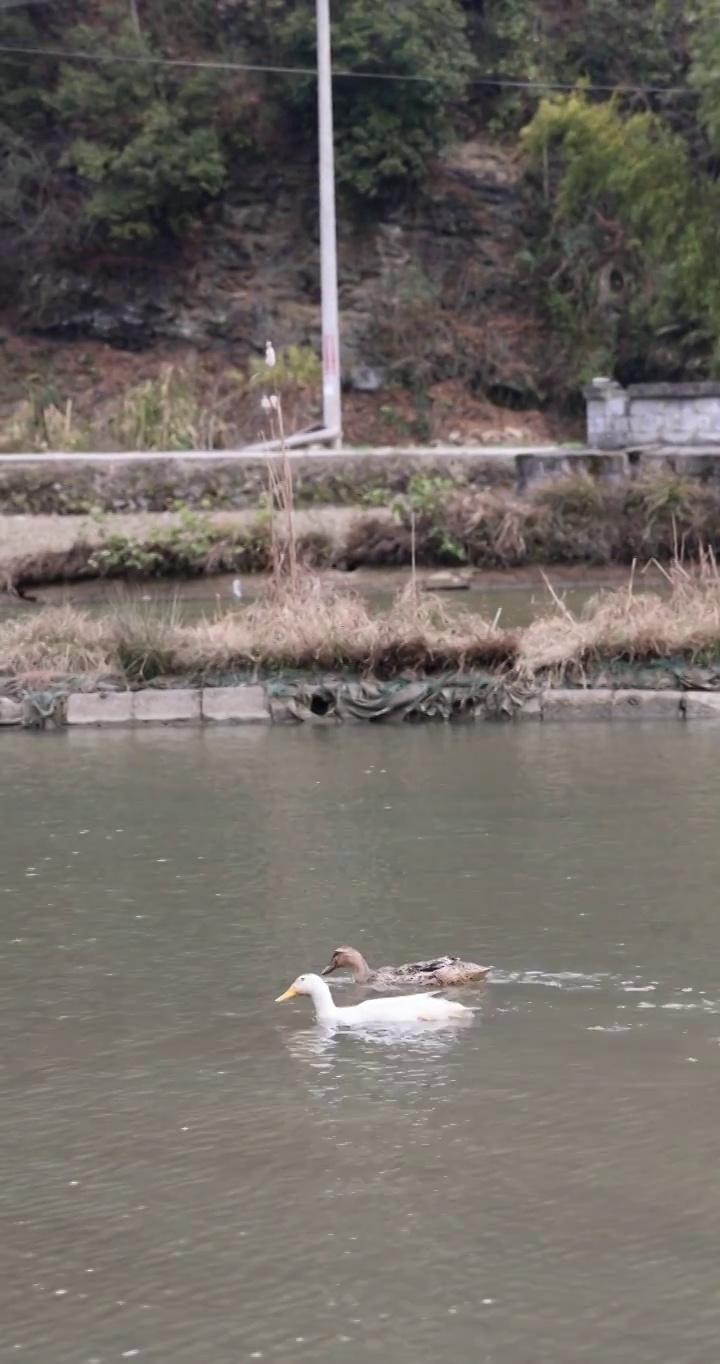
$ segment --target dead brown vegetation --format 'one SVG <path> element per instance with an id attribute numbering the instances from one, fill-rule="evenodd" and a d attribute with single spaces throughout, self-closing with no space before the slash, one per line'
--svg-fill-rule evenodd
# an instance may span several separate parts
<path id="1" fill-rule="evenodd" d="M 626 589 L 602 592 L 592 598 L 578 617 L 558 601 L 554 610 L 533 621 L 521 634 L 516 661 L 517 668 L 526 675 L 551 674 L 555 680 L 581 675 L 583 670 L 602 663 L 642 663 L 670 659 L 707 663 L 720 659 L 720 576 L 714 556 L 705 551 L 692 566 L 676 560 L 666 572 L 667 593 L 644 590 L 633 573 Z"/>
<path id="2" fill-rule="evenodd" d="M 440 599 L 418 593 L 413 585 L 401 592 L 387 614 L 371 614 L 363 600 L 351 590 L 329 586 L 299 570 L 294 586 L 275 582 L 264 597 L 246 608 L 186 626 L 175 608 L 166 611 L 119 602 L 98 619 L 68 606 L 32 612 L 0 624 L 0 674 L 8 680 L 40 672 L 49 677 L 95 677 L 109 674 L 134 685 L 171 677 L 209 680 L 238 675 L 265 675 L 287 670 L 351 673 L 386 678 L 411 675 L 426 676 L 482 670 L 550 681 L 577 680 L 595 664 L 643 663 L 670 658 L 709 664 L 720 657 L 720 579 L 713 556 L 706 554 L 692 568 L 676 560 L 667 574 L 667 594 L 646 590 L 638 573 L 622 589 L 598 594 L 577 617 L 560 601 L 524 630 L 506 630 L 472 612 L 449 613 Z"/>
<path id="3" fill-rule="evenodd" d="M 584 563 L 598 565 L 655 559 L 668 564 L 675 556 L 696 558 L 706 546 L 720 547 L 720 485 L 668 474 L 607 484 L 582 475 L 542 484 L 522 495 L 500 489 L 442 488 L 415 499 L 413 509 L 416 562 L 426 566 L 464 563 L 481 568 L 514 568 L 534 564 Z M 348 566 L 408 565 L 411 559 L 412 519 L 401 503 L 393 522 L 383 515 L 359 516 L 350 530 L 344 549 Z"/>

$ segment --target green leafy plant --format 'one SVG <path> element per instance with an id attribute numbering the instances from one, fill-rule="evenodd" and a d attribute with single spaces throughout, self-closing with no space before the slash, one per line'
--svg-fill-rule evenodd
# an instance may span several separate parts
<path id="1" fill-rule="evenodd" d="M 666 328 L 674 328 L 673 362 L 704 363 L 712 372 L 720 366 L 720 258 L 717 251 L 720 192 L 716 184 L 695 171 L 686 141 L 649 112 L 624 115 L 616 100 L 594 104 L 580 92 L 543 101 L 521 137 L 532 171 L 544 177 L 544 202 L 539 206 L 535 279 L 544 308 L 556 331 L 564 336 L 568 387 L 589 379 L 599 362 L 622 377 L 661 377 L 666 363 Z M 707 351 L 715 352 L 708 366 Z"/>
<path id="2" fill-rule="evenodd" d="M 158 378 L 146 380 L 126 394 L 121 407 L 111 425 L 112 438 L 122 449 L 143 450 L 184 450 L 211 448 L 218 435 L 218 425 L 213 420 L 213 413 L 199 403 L 186 376 L 172 366 L 164 366 Z"/>
<path id="3" fill-rule="evenodd" d="M 222 533 L 206 515 L 190 511 L 181 511 L 177 523 L 153 528 L 143 541 L 129 535 L 111 532 L 103 533 L 100 545 L 92 554 L 92 566 L 103 576 L 153 577 L 160 576 L 167 571 L 168 564 L 174 565 L 179 572 L 195 573 Z M 100 530 L 105 530 L 106 523 L 100 522 Z"/>
<path id="4" fill-rule="evenodd" d="M 447 514 L 448 500 L 456 490 L 452 481 L 439 477 L 426 477 L 422 475 L 413 475 L 409 480 L 406 492 L 395 497 L 390 506 L 403 525 L 421 538 L 427 545 L 431 556 L 441 563 L 458 564 L 467 562 L 467 550 L 459 537 L 454 533 Z"/>
<path id="5" fill-rule="evenodd" d="M 220 194 L 227 180 L 227 168 L 220 134 L 214 114 L 218 86 L 204 73 L 188 75 L 140 61 L 136 64 L 63 65 L 57 90 L 47 98 L 51 110 L 76 135 L 63 160 L 89 189 L 83 209 L 87 222 L 101 234 L 120 239 L 148 239 L 160 233 L 183 236 L 202 207 Z M 113 49 L 129 57 L 153 57 L 151 45 L 124 24 L 113 36 Z M 94 29 L 79 27 L 68 34 L 68 45 L 90 53 L 103 51 L 106 39 Z"/>
<path id="6" fill-rule="evenodd" d="M 720 145 L 720 0 L 701 0 L 696 6 L 694 16 L 695 21 L 693 35 L 690 46 L 692 61 L 688 80 L 698 93 L 700 118 L 713 149 L 717 150 Z"/>
<path id="7" fill-rule="evenodd" d="M 449 129 L 452 103 L 461 96 L 474 64 L 466 33 L 465 17 L 457 0 L 394 0 L 393 4 L 381 8 L 364 0 L 346 0 L 333 19 L 333 53 L 336 67 L 365 72 L 364 79 L 336 81 L 334 91 L 337 180 L 342 189 L 361 199 L 385 201 L 420 180 Z M 313 6 L 301 3 L 280 21 L 278 36 L 288 60 L 303 65 L 314 64 L 315 23 Z M 314 128 L 317 90 L 314 79 L 298 82 L 291 98 L 308 131 Z M 399 79 L 389 81 L 379 78 L 389 70 Z"/>

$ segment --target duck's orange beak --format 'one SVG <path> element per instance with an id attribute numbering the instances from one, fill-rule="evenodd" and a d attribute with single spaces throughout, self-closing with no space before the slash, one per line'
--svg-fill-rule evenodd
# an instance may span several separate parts
<path id="1" fill-rule="evenodd" d="M 275 1002 L 284 1002 L 298 995 L 298 992 L 294 986 L 290 986 L 283 994 L 276 998 Z"/>

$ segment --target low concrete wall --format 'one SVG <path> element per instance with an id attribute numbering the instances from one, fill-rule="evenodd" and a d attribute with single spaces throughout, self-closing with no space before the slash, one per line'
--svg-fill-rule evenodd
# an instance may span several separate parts
<path id="1" fill-rule="evenodd" d="M 720 441 L 720 382 L 636 384 L 625 388 L 611 380 L 597 378 L 585 390 L 588 445 L 600 450 L 618 451 L 634 447 L 670 447 L 677 448 L 717 446 Z"/>
<path id="2" fill-rule="evenodd" d="M 271 717 L 264 686 L 246 686 L 197 689 L 147 689 L 134 692 L 115 692 L 73 693 L 67 699 L 64 722 L 71 727 L 80 726 L 177 725 L 200 724 L 204 721 L 231 723 L 270 723 Z"/>
<path id="3" fill-rule="evenodd" d="M 270 695 L 262 683 L 234 687 L 78 692 L 56 699 L 56 704 L 41 712 L 31 699 L 0 698 L 0 728 L 59 728 L 176 726 L 272 724 L 340 725 L 349 721 L 362 723 L 364 715 L 340 709 L 314 713 L 310 687 L 304 706 L 296 700 Z M 667 690 L 581 688 L 540 690 L 501 708 L 480 701 L 474 706 L 435 708 L 428 712 L 413 707 L 413 697 L 407 694 L 403 712 L 368 710 L 366 718 L 378 721 L 426 720 L 503 721 L 512 723 L 545 722 L 661 720 L 720 720 L 720 692 Z M 425 684 L 417 683 L 418 695 L 426 690 Z"/>

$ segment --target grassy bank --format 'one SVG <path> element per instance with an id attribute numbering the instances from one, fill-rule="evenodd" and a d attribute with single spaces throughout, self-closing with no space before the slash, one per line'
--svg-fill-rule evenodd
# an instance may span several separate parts
<path id="1" fill-rule="evenodd" d="M 696 556 L 706 547 L 720 545 L 720 486 L 671 475 L 604 483 L 583 476 L 537 485 L 522 496 L 503 490 L 474 491 L 429 483 L 392 502 L 392 518 L 365 514 L 352 524 L 345 546 L 347 566 L 383 566 L 410 563 L 414 543 L 416 562 L 425 565 L 464 564 L 481 568 L 516 568 L 531 564 L 628 564 L 653 558 L 668 563 L 678 554 Z"/>
<path id="2" fill-rule="evenodd" d="M 713 558 L 706 556 L 692 572 L 677 561 L 668 572 L 666 595 L 639 589 L 637 577 L 624 588 L 597 595 L 580 616 L 573 615 L 561 602 L 525 629 L 505 630 L 481 616 L 467 612 L 449 615 L 439 600 L 407 588 L 386 615 L 372 615 L 359 596 L 347 588 L 329 588 L 310 574 L 301 574 L 294 589 L 276 583 L 261 600 L 243 610 L 187 626 L 173 613 L 119 603 L 99 619 L 68 606 L 29 613 L 0 625 L 0 676 L 8 688 L 46 683 L 52 679 L 114 677 L 124 684 L 144 684 L 158 680 L 224 681 L 238 676 L 265 675 L 288 669 L 368 675 L 385 678 L 483 669 L 520 679 L 582 682 L 591 670 L 622 665 L 646 665 L 670 658 L 685 665 L 711 665 L 720 658 L 720 581 Z"/>
<path id="3" fill-rule="evenodd" d="M 676 556 L 692 558 L 720 547 L 720 485 L 667 476 L 603 484 L 584 477 L 538 485 L 522 497 L 506 489 L 483 490 L 457 486 L 446 478 L 415 475 L 402 492 L 375 494 L 365 509 L 322 507 L 294 512 L 298 559 L 305 567 L 350 569 L 409 566 L 414 559 L 419 568 L 456 567 L 483 570 L 521 569 L 533 565 L 622 565 L 654 559 L 667 565 Z M 33 517 L 0 519 L 0 580 L 11 590 L 85 579 L 143 579 L 268 572 L 272 561 L 271 520 L 265 506 L 253 512 L 217 513 L 184 511 L 161 515 L 137 514 L 131 519 L 99 515 L 72 520 L 68 517 L 37 521 Z"/>
<path id="4" fill-rule="evenodd" d="M 186 512 L 160 515 L 146 514 L 101 518 L 0 518 L 0 546 L 5 542 L 6 554 L 0 553 L 0 588 L 10 592 L 46 585 L 94 580 L 144 580 L 200 577 L 226 573 L 256 574 L 268 572 L 272 565 L 271 518 L 265 514 L 233 513 L 221 517 Z M 313 568 L 329 565 L 344 542 L 353 516 L 345 508 L 327 509 L 320 522 L 316 513 L 295 513 L 297 555 L 300 563 Z"/>

